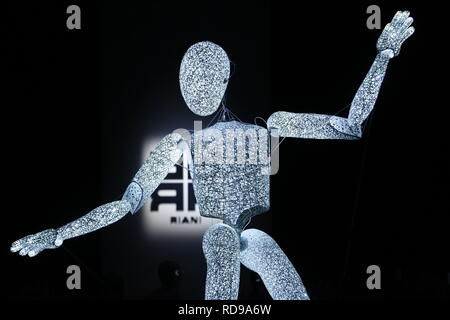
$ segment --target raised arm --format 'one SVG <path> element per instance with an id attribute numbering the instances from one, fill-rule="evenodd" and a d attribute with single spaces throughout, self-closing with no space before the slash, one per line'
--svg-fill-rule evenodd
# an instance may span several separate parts
<path id="1" fill-rule="evenodd" d="M 413 20 L 408 11 L 398 11 L 395 15 L 391 23 L 387 24 L 378 40 L 377 45 L 378 53 L 369 71 L 358 90 L 352 102 L 349 113 L 348 118 L 319 114 L 307 114 L 284 112 L 276 112 L 269 117 L 268 122 L 268 126 L 271 131 L 275 135 L 286 137 L 308 138 L 315 139 L 357 139 L 361 137 L 361 125 L 367 118 L 373 109 L 390 59 L 399 54 L 402 43 L 413 34 L 414 29 L 411 25 Z"/>
<path id="2" fill-rule="evenodd" d="M 31 257 L 36 255 L 44 249 L 52 249 L 61 246 L 64 240 L 76 237 L 99 229 L 115 222 L 122 218 L 129 212 L 134 213 L 139 210 L 166 176 L 175 163 L 179 160 L 186 145 L 180 134 L 173 133 L 164 137 L 150 154 L 143 165 L 136 174 L 123 196 L 122 200 L 105 204 L 91 211 L 82 217 L 59 228 L 55 229 L 48 229 L 36 234 L 30 235 L 14 242 L 11 247 L 12 252 L 18 252 L 22 256 L 27 255 Z"/>

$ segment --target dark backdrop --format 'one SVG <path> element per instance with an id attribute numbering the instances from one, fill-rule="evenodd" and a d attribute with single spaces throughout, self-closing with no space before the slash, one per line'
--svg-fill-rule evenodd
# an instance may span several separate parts
<path id="1" fill-rule="evenodd" d="M 172 2 L 168 1 L 124 2 L 120 3 L 76 1 L 82 11 L 82 31 L 68 31 L 65 25 L 67 1 L 16 3 L 7 5 L 6 49 L 7 85 L 2 101 L 3 125 L 5 189 L 2 225 L 3 295 L 12 298 L 93 298 L 108 297 L 147 298 L 159 287 L 154 258 L 157 250 L 143 233 L 139 216 L 130 216 L 107 228 L 64 243 L 63 248 L 44 252 L 32 259 L 10 254 L 9 247 L 11 242 L 25 235 L 67 223 L 103 203 L 118 199 L 139 166 L 142 143 L 147 137 L 171 128 L 189 127 L 197 117 L 186 108 L 178 88 L 178 68 L 184 51 L 193 43 L 203 40 L 214 41 L 226 50 L 234 64 L 234 71 L 227 93 L 227 106 L 244 121 L 252 123 L 255 116 L 266 118 L 276 110 L 334 114 L 349 105 L 376 54 L 375 44 L 381 30 L 368 30 L 365 26 L 369 2 L 328 4 L 318 2 L 293 4 L 259 1 Z M 391 62 L 373 115 L 367 125 L 364 138 L 356 142 L 285 139 L 280 148 L 280 171 L 271 180 L 271 211 L 253 221 L 251 226 L 264 228 L 276 239 L 299 271 L 312 299 L 339 299 L 448 298 L 449 247 L 446 238 L 448 207 L 448 116 L 445 86 L 444 53 L 438 4 L 380 3 L 383 27 L 397 10 L 409 9 L 415 19 L 416 32 L 405 44 L 400 55 Z M 184 279 L 179 287 L 183 298 L 203 298 L 205 267 L 201 254 L 201 237 L 186 241 L 159 239 L 171 259 L 191 257 L 192 265 L 181 265 Z M 243 267 L 241 298 L 267 298 L 267 293 Z M 83 273 L 82 291 L 66 290 L 66 269 L 69 264 L 79 264 Z M 382 290 L 369 291 L 366 287 L 366 267 L 372 264 L 380 265 L 382 273 Z"/>

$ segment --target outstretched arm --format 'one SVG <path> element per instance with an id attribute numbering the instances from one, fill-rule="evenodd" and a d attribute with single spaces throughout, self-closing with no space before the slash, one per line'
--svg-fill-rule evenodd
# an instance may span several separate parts
<path id="1" fill-rule="evenodd" d="M 413 34 L 414 30 L 411 26 L 413 19 L 407 11 L 402 12 L 398 11 L 395 15 L 391 23 L 386 25 L 377 43 L 377 47 L 378 53 L 370 69 L 363 82 L 359 88 L 352 102 L 348 118 L 318 114 L 301 114 L 286 112 L 277 112 L 271 115 L 268 120 L 268 126 L 276 135 L 286 137 L 308 138 L 317 139 L 357 139 L 361 137 L 361 125 L 367 118 L 373 109 L 390 59 L 399 54 L 402 43 Z"/>
<path id="2" fill-rule="evenodd" d="M 98 207 L 82 217 L 57 229 L 48 229 L 33 235 L 27 236 L 13 243 L 11 247 L 12 252 L 18 252 L 22 256 L 26 255 L 33 257 L 43 250 L 48 249 L 57 248 L 62 244 L 64 240 L 76 237 L 96 230 L 118 221 L 129 212 L 134 213 L 139 210 L 166 176 L 175 163 L 179 160 L 185 146 L 184 141 L 179 134 L 174 133 L 165 136 L 151 153 L 144 164 L 139 170 L 128 187 L 122 199 L 122 200 L 109 203 Z"/>

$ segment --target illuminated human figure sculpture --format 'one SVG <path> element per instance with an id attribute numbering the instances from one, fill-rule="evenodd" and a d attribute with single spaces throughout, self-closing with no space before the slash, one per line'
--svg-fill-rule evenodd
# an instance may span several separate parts
<path id="1" fill-rule="evenodd" d="M 97 230 L 119 220 L 129 212 L 134 214 L 143 206 L 185 151 L 190 155 L 189 169 L 193 180 L 194 190 L 201 216 L 222 219 L 222 223 L 215 224 L 208 229 L 203 238 L 203 249 L 207 264 L 205 299 L 238 299 L 240 268 L 241 263 L 259 274 L 273 299 L 309 299 L 300 277 L 292 264 L 274 240 L 263 231 L 245 228 L 251 217 L 269 210 L 270 160 L 270 136 L 316 139 L 359 139 L 362 133 L 361 126 L 372 111 L 390 59 L 398 55 L 402 44 L 414 31 L 409 13 L 399 11 L 384 29 L 377 43 L 378 52 L 374 62 L 354 98 L 347 118 L 317 114 L 301 114 L 285 112 L 276 112 L 269 117 L 266 128 L 235 120 L 223 105 L 222 101 L 230 74 L 230 63 L 227 55 L 222 48 L 212 42 L 199 42 L 189 48 L 183 58 L 180 69 L 180 88 L 187 106 L 197 115 L 208 116 L 222 108 L 215 124 L 203 130 L 195 131 L 193 135 L 184 135 L 176 131 L 164 137 L 150 154 L 129 185 L 121 200 L 102 205 L 80 218 L 57 229 L 50 229 L 22 238 L 12 244 L 11 251 L 32 257 L 45 249 L 57 248 L 66 240 Z"/>

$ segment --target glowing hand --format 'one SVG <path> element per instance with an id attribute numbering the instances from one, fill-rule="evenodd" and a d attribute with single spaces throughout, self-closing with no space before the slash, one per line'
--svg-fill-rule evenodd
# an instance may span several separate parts
<path id="1" fill-rule="evenodd" d="M 411 25 L 413 22 L 413 18 L 409 16 L 409 11 L 398 11 L 394 16 L 391 22 L 386 25 L 384 29 L 377 42 L 377 49 L 381 52 L 387 50 L 392 50 L 388 53 L 392 56 L 390 57 L 396 56 L 399 54 L 401 46 L 405 40 L 413 34 L 415 30 Z"/>
<path id="2" fill-rule="evenodd" d="M 57 231 L 54 229 L 48 229 L 41 232 L 31 235 L 26 236 L 14 242 L 11 247 L 11 252 L 15 252 L 19 251 L 19 254 L 22 256 L 28 255 L 30 257 L 36 256 L 37 254 L 46 249 L 53 249 L 58 247 L 62 244 L 61 240 L 57 239 Z"/>

